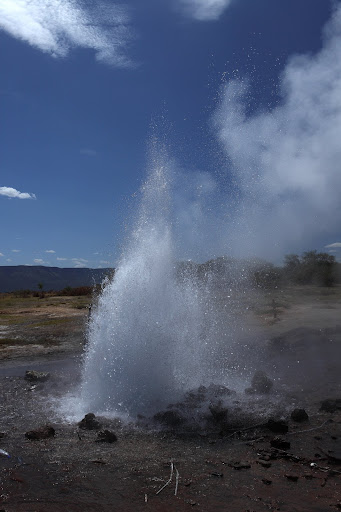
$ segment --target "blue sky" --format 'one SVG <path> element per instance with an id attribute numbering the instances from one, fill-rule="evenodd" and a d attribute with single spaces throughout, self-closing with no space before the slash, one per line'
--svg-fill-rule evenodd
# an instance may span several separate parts
<path id="1" fill-rule="evenodd" d="M 13 0 L 0 3 L 0 68 L 1 129 L 0 144 L 0 212 L 1 220 L 0 265 L 45 265 L 67 267 L 103 267 L 115 265 L 121 250 L 126 228 L 139 203 L 139 189 L 148 169 L 147 146 L 152 133 L 167 139 L 169 163 L 174 169 L 174 215 L 179 258 L 203 259 L 224 254 L 267 257 L 278 262 L 285 253 L 317 248 L 341 256 L 341 170 L 341 3 L 324 0 L 157 0 L 127 0 L 121 3 L 75 0 Z"/>

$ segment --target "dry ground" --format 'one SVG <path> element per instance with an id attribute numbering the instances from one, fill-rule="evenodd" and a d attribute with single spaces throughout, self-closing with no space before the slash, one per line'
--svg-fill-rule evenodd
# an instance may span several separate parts
<path id="1" fill-rule="evenodd" d="M 280 451 L 269 444 L 277 434 L 260 425 L 243 431 L 242 425 L 230 430 L 218 427 L 198 432 L 149 430 L 119 424 L 114 420 L 102 419 L 104 427 L 115 431 L 119 440 L 114 443 L 96 443 L 97 432 L 79 430 L 76 424 L 67 424 L 56 414 L 54 405 L 77 380 L 87 318 L 87 298 L 55 297 L 40 299 L 15 299 L 7 297 L 0 300 L 0 384 L 0 448 L 10 453 L 12 458 L 0 457 L 0 509 L 7 512 L 116 511 L 180 511 L 184 510 L 240 512 L 284 511 L 289 512 L 326 512 L 341 509 L 340 465 L 341 451 L 341 411 L 325 412 L 320 410 L 321 400 L 341 398 L 341 291 L 339 287 L 328 289 L 304 287 L 238 297 L 234 305 L 234 315 L 239 326 L 245 325 L 244 335 L 275 381 L 274 393 L 265 397 L 252 396 L 249 402 L 239 396 L 241 407 L 255 410 L 255 425 L 259 423 L 258 409 L 267 420 L 266 410 L 286 420 L 289 428 L 288 434 L 279 434 L 291 447 Z M 46 440 L 32 441 L 25 438 L 25 432 L 46 424 L 53 424 L 57 435 Z M 33 385 L 24 379 L 26 369 L 48 370 L 52 373 L 49 381 Z M 290 419 L 290 412 L 296 407 L 304 407 L 309 415 L 309 422 L 297 423 Z M 169 479 L 172 461 L 174 465 L 173 479 L 158 495 L 157 492 Z M 217 308 L 226 303 L 226 297 L 219 295 Z"/>

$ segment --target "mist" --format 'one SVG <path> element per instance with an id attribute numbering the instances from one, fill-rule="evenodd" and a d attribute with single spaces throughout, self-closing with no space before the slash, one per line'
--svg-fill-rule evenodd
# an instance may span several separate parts
<path id="1" fill-rule="evenodd" d="M 322 49 L 317 54 L 294 55 L 288 61 L 280 79 L 280 99 L 278 105 L 271 110 L 259 110 L 251 114 L 247 113 L 249 102 L 252 97 L 252 81 L 247 78 L 231 80 L 223 86 L 219 104 L 213 116 L 213 123 L 215 134 L 227 159 L 235 188 L 230 197 L 226 197 L 226 203 L 231 205 L 231 196 L 238 199 L 237 204 L 232 203 L 233 211 L 222 230 L 222 237 L 234 242 L 245 252 L 276 258 L 291 250 L 315 247 L 323 240 L 327 243 L 333 242 L 341 220 L 341 207 L 339 197 L 341 186 L 340 159 L 341 155 L 340 137 L 341 131 L 341 7 L 337 6 L 331 19 L 324 29 Z"/>

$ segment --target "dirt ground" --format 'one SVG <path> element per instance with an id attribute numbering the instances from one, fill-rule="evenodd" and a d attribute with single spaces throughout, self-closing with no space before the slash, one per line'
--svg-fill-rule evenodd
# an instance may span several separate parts
<path id="1" fill-rule="evenodd" d="M 199 430 L 171 425 L 123 425 L 116 419 L 98 418 L 102 428 L 115 432 L 118 440 L 112 443 L 98 442 L 98 430 L 85 430 L 64 421 L 56 411 L 56 404 L 79 380 L 88 311 L 88 299 L 79 297 L 49 297 L 42 299 L 17 299 L 6 297 L 0 298 L 0 449 L 9 454 L 0 453 L 0 512 L 123 511 L 179 511 L 183 510 L 241 512 L 282 511 L 323 512 L 341 510 L 341 290 L 304 287 L 251 296 L 238 302 L 234 314 L 246 326 L 245 333 L 257 361 L 273 380 L 273 388 L 269 394 L 233 395 L 227 407 L 228 421 L 213 417 Z M 30 440 L 24 434 L 45 425 L 53 426 L 56 435 L 40 440 Z M 49 371 L 51 377 L 45 382 L 29 382 L 24 378 L 26 370 Z M 307 420 L 298 423 L 291 418 L 292 410 L 303 407 L 309 416 Z M 272 419 L 284 421 L 287 432 L 273 432 L 267 423 Z M 322 401 L 330 399 L 328 410 L 321 410 Z"/>

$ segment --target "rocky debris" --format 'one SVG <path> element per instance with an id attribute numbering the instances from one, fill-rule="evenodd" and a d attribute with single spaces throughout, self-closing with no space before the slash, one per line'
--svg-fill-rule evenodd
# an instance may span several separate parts
<path id="1" fill-rule="evenodd" d="M 25 437 L 30 440 L 40 440 L 49 438 L 55 436 L 55 429 L 52 427 L 47 425 L 38 429 L 26 432 Z"/>
<path id="2" fill-rule="evenodd" d="M 6 436 L 6 432 L 2 431 L 0 433 L 0 439 L 4 438 Z"/>
<path id="3" fill-rule="evenodd" d="M 29 381 L 30 382 L 44 382 L 50 378 L 50 373 L 46 372 L 41 372 L 33 370 L 27 370 L 25 373 L 25 380 Z"/>
<path id="4" fill-rule="evenodd" d="M 266 460 L 259 460 L 256 462 L 262 466 L 262 467 L 266 468 L 270 468 L 271 466 L 271 462 L 270 462 Z"/>
<path id="5" fill-rule="evenodd" d="M 96 419 L 95 414 L 91 413 L 89 413 L 85 415 L 85 417 L 78 423 L 78 427 L 82 429 L 91 430 L 98 430 L 102 428 L 102 426 L 100 422 Z"/>
<path id="6" fill-rule="evenodd" d="M 309 419 L 309 417 L 305 410 L 297 408 L 298 409 L 294 409 L 291 414 L 291 419 L 296 422 L 301 422 L 308 421 Z"/>
<path id="7" fill-rule="evenodd" d="M 211 383 L 207 389 L 207 392 L 210 398 L 212 397 L 219 398 L 234 395 L 237 393 L 223 385 L 219 385 L 212 383 Z"/>
<path id="8" fill-rule="evenodd" d="M 238 461 L 230 465 L 234 469 L 236 470 L 247 469 L 251 468 L 251 464 L 249 462 L 243 461 Z"/>
<path id="9" fill-rule="evenodd" d="M 280 437 L 275 437 L 270 441 L 270 445 L 274 448 L 281 450 L 286 450 L 290 449 L 290 442 L 287 441 Z"/>
<path id="10" fill-rule="evenodd" d="M 265 485 L 270 485 L 272 484 L 272 480 L 269 480 L 265 478 L 263 478 L 262 481 Z"/>
<path id="11" fill-rule="evenodd" d="M 96 442 L 101 442 L 112 443 L 117 441 L 117 437 L 115 433 L 112 431 L 108 430 L 104 430 L 99 432 L 97 437 Z"/>
<path id="12" fill-rule="evenodd" d="M 297 482 L 299 477 L 296 475 L 289 474 L 285 474 L 285 476 L 288 480 L 293 482 Z"/>
<path id="13" fill-rule="evenodd" d="M 337 410 L 341 410 L 341 399 L 327 399 L 321 402 L 320 412 L 321 411 L 332 413 L 336 412 Z"/>
<path id="14" fill-rule="evenodd" d="M 227 420 L 228 409 L 222 406 L 220 402 L 216 404 L 211 404 L 209 407 L 213 420 L 217 423 L 219 423 L 223 422 Z"/>
<path id="15" fill-rule="evenodd" d="M 266 427 L 272 432 L 277 433 L 281 433 L 283 434 L 288 432 L 288 423 L 282 420 L 275 420 L 271 417 L 266 424 Z"/>
<path id="16" fill-rule="evenodd" d="M 170 411 L 166 411 L 160 412 L 158 413 L 153 416 L 154 421 L 155 421 L 167 427 L 172 428 L 176 428 L 180 426 L 185 422 L 185 418 L 178 412 L 174 410 L 168 410 Z"/>
<path id="17" fill-rule="evenodd" d="M 251 383 L 251 387 L 245 389 L 245 393 L 250 394 L 266 394 L 270 393 L 273 387 L 273 383 L 269 377 L 268 377 L 264 371 L 256 371 L 252 379 Z"/>

